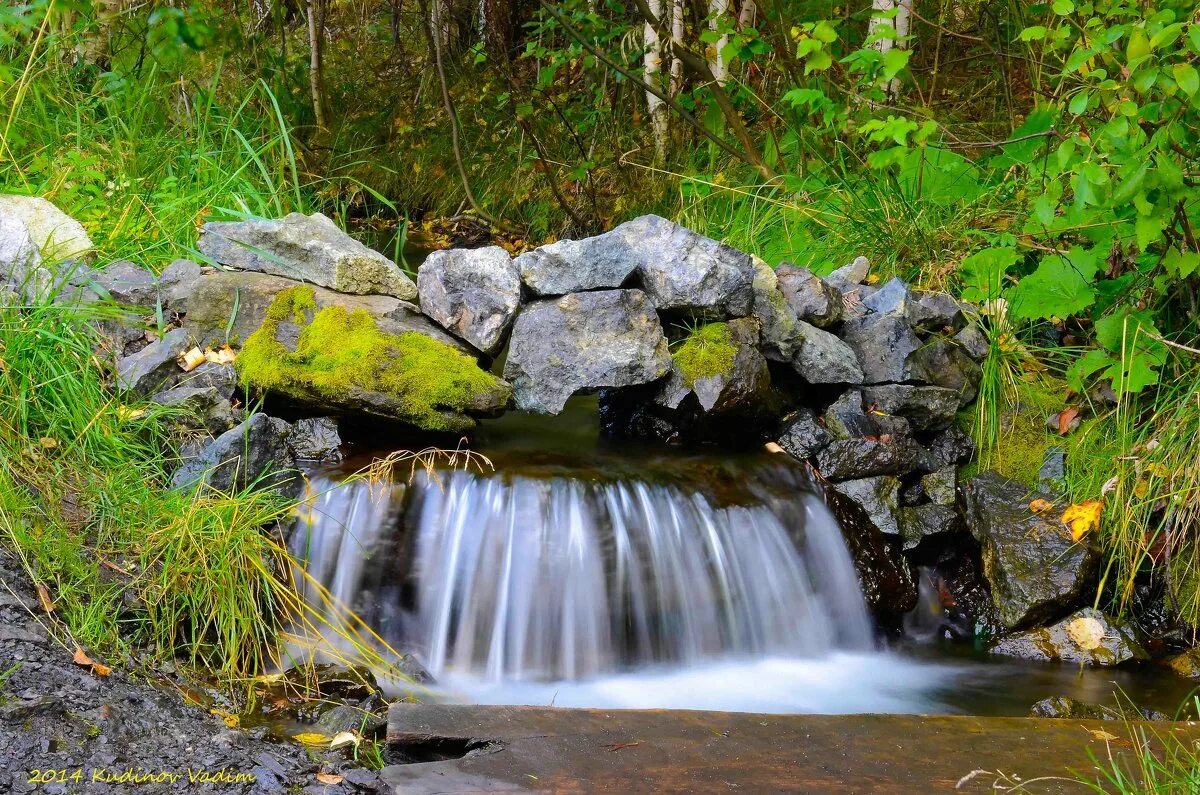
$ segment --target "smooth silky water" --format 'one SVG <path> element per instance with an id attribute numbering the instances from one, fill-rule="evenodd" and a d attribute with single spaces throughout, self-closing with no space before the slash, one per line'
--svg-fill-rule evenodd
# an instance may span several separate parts
<path id="1" fill-rule="evenodd" d="M 424 697 L 471 703 L 821 713 L 895 712 L 1023 715 L 1037 699 L 1059 694 L 1109 704 L 1117 687 L 1142 705 L 1173 712 L 1187 693 L 1187 684 L 1173 677 L 994 661 L 932 639 L 928 593 L 909 621 L 906 640 L 885 649 L 875 636 L 840 529 L 797 465 L 772 454 L 685 454 L 638 446 L 606 444 L 596 436 L 595 401 L 575 400 L 565 415 L 550 419 L 514 415 L 485 425 L 474 448 L 494 461 L 496 470 L 418 472 L 411 482 L 340 484 L 346 469 L 310 472 L 311 508 L 292 533 L 291 552 L 336 599 L 356 612 L 392 648 L 414 654 L 438 682 Z"/>

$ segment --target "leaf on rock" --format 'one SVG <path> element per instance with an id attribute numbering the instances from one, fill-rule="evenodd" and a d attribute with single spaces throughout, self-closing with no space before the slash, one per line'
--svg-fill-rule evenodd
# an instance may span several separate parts
<path id="1" fill-rule="evenodd" d="M 318 733 L 301 733 L 293 735 L 293 739 L 301 744 L 315 746 L 325 746 L 330 740 L 328 736 Z"/>
<path id="2" fill-rule="evenodd" d="M 1059 435 L 1066 435 L 1072 428 L 1072 423 L 1080 415 L 1080 409 L 1075 406 L 1070 406 L 1059 413 L 1058 422 L 1058 431 Z"/>
<path id="3" fill-rule="evenodd" d="M 318 773 L 315 777 L 318 782 L 327 785 L 335 785 L 341 783 L 344 777 L 340 775 L 331 773 Z"/>
<path id="4" fill-rule="evenodd" d="M 1089 532 L 1098 527 L 1103 504 L 1102 500 L 1089 500 L 1084 502 L 1071 505 L 1064 511 L 1061 521 L 1070 528 L 1073 540 L 1078 541 Z"/>
<path id="5" fill-rule="evenodd" d="M 193 347 L 182 355 L 178 362 L 179 366 L 186 372 L 190 372 L 200 365 L 207 361 L 204 353 L 197 347 Z"/>
<path id="6" fill-rule="evenodd" d="M 39 603 L 43 611 L 48 614 L 53 613 L 56 608 L 55 604 L 47 587 L 40 583 L 36 583 L 36 589 Z"/>
<path id="7" fill-rule="evenodd" d="M 111 673 L 112 668 L 94 661 L 84 652 L 82 648 L 77 647 L 73 656 L 73 661 L 75 664 L 90 668 L 93 673 L 104 678 Z"/>
<path id="8" fill-rule="evenodd" d="M 1082 649 L 1090 651 L 1100 647 L 1105 634 L 1104 625 L 1094 617 L 1085 616 L 1075 619 L 1068 624 L 1066 630 L 1068 635 L 1074 643 Z"/>
<path id="9" fill-rule="evenodd" d="M 215 351 L 210 348 L 204 351 L 204 357 L 205 361 L 218 364 L 229 364 L 235 361 L 236 355 L 229 345 L 225 344 L 219 350 Z"/>
<path id="10" fill-rule="evenodd" d="M 1054 506 L 1050 501 L 1042 498 L 1037 498 L 1030 502 L 1029 506 L 1031 511 L 1035 513 L 1044 513 L 1053 510 Z"/>
<path id="11" fill-rule="evenodd" d="M 332 749 L 337 748 L 343 745 L 351 744 L 357 747 L 361 741 L 361 738 L 353 732 L 349 731 L 343 731 L 336 734 L 332 739 L 329 746 Z"/>

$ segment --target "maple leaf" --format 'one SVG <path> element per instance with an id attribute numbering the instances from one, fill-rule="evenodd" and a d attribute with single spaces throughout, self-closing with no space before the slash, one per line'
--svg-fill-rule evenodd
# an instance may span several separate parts
<path id="1" fill-rule="evenodd" d="M 1090 531 L 1098 527 L 1103 504 L 1102 500 L 1090 500 L 1070 505 L 1064 512 L 1061 518 L 1062 523 L 1070 528 L 1073 540 L 1078 541 Z"/>

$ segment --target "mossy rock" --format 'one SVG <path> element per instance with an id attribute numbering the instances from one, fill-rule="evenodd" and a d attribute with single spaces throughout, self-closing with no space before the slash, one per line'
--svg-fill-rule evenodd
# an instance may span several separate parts
<path id="1" fill-rule="evenodd" d="M 692 389 L 699 380 L 730 373 L 738 350 L 738 345 L 734 342 L 728 323 L 707 323 L 693 330 L 680 346 L 671 354 L 685 384 Z"/>
<path id="2" fill-rule="evenodd" d="M 414 331 L 395 334 L 383 331 L 368 311 L 336 305 L 318 309 L 311 286 L 296 286 L 276 294 L 260 327 L 246 341 L 236 361 L 240 382 L 253 389 L 276 394 L 333 412 L 366 414 L 399 420 L 426 430 L 460 432 L 473 427 L 475 416 L 494 415 L 505 408 L 512 394 L 509 384 L 480 368 L 474 358 L 440 341 Z"/>

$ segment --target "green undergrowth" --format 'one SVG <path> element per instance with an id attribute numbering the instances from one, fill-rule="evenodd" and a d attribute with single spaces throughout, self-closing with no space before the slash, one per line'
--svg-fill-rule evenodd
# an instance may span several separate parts
<path id="1" fill-rule="evenodd" d="M 136 648 L 159 660 L 178 656 L 229 678 L 263 669 L 275 632 L 295 604 L 293 588 L 282 575 L 285 549 L 262 528 L 289 516 L 290 504 L 277 496 L 262 492 L 192 494 L 168 488 L 172 455 L 163 429 L 170 410 L 114 394 L 92 354 L 93 338 L 75 311 L 50 305 L 0 311 L 0 404 L 14 408 L 0 415 L 0 540 L 44 589 L 72 642 L 113 663 L 130 657 Z"/>
<path id="2" fill-rule="evenodd" d="M 496 391 L 498 379 L 481 369 L 473 358 L 439 341 L 415 332 L 392 334 L 381 331 L 373 318 L 365 310 L 351 310 L 335 305 L 316 311 L 312 288 L 296 287 L 279 292 L 270 306 L 261 327 L 248 338 L 236 362 L 242 383 L 257 390 L 310 391 L 338 400 L 354 387 L 379 392 L 397 399 L 404 419 L 419 427 L 439 431 L 463 431 L 470 422 L 456 416 L 470 407 L 481 394 Z M 287 321 L 302 326 L 295 350 L 290 351 L 276 339 L 281 325 Z"/>
<path id="3" fill-rule="evenodd" d="M 687 386 L 692 387 L 700 379 L 713 377 L 727 372 L 732 368 L 737 352 L 737 347 L 733 342 L 727 323 L 709 323 L 692 330 L 680 345 L 672 352 L 672 356 Z"/>

